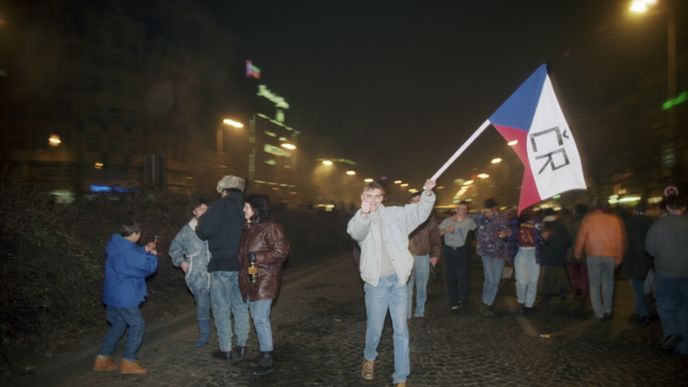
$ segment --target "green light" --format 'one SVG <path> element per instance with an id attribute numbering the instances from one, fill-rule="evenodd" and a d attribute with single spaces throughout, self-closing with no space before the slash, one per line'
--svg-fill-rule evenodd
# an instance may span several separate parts
<path id="1" fill-rule="evenodd" d="M 675 106 L 676 106 L 687 101 L 688 99 L 688 91 L 682 91 L 676 98 L 665 101 L 662 105 L 662 109 L 664 110 L 668 110 Z"/>

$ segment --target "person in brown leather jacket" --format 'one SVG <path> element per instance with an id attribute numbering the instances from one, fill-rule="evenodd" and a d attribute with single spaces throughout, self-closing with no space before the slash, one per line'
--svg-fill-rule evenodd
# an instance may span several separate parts
<path id="1" fill-rule="evenodd" d="M 281 280 L 282 263 L 288 258 L 289 245 L 280 226 L 272 221 L 268 197 L 261 195 L 251 195 L 245 200 L 244 211 L 246 222 L 241 238 L 239 258 L 240 262 L 239 282 L 242 298 L 248 302 L 250 313 L 253 320 L 261 352 L 254 375 L 264 375 L 272 372 L 273 354 L 273 346 L 270 313 L 272 302 L 278 294 Z"/>
<path id="2" fill-rule="evenodd" d="M 584 217 L 577 234 L 574 253 L 576 259 L 581 259 L 584 253 L 587 258 L 590 292 L 589 292 L 594 314 L 598 320 L 606 320 L 611 318 L 613 302 L 614 280 L 614 271 L 621 263 L 624 254 L 625 242 L 625 233 L 622 221 L 619 217 L 611 213 L 607 201 L 601 198 L 593 212 Z"/>

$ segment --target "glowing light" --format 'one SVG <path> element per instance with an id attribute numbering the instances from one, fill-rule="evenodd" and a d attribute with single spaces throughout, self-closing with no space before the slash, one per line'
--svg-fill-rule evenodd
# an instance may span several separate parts
<path id="1" fill-rule="evenodd" d="M 366 178 L 365 177 L 364 182 L 369 183 L 373 182 L 375 180 L 371 178 Z"/>
<path id="2" fill-rule="evenodd" d="M 94 168 L 97 169 L 101 169 L 105 166 L 104 165 L 102 162 L 98 162 L 98 161 L 94 163 Z"/>
<path id="3" fill-rule="evenodd" d="M 641 197 L 639 196 L 625 196 L 617 200 L 620 203 L 630 203 L 637 202 L 641 200 Z"/>
<path id="4" fill-rule="evenodd" d="M 486 179 L 490 177 L 490 175 L 486 173 L 481 173 L 476 176 L 481 179 Z"/>
<path id="5" fill-rule="evenodd" d="M 347 175 L 352 176 L 356 175 L 356 172 L 353 170 L 349 170 L 345 172 L 346 174 Z"/>
<path id="6" fill-rule="evenodd" d="M 472 180 L 467 180 L 465 181 L 464 181 L 463 185 L 465 186 L 469 186 L 475 182 Z"/>
<path id="7" fill-rule="evenodd" d="M 418 191 L 417 189 L 413 188 L 412 188 L 408 190 L 408 192 L 414 194 L 412 193 L 417 193 Z"/>
<path id="8" fill-rule="evenodd" d="M 322 165 L 328 166 L 332 166 L 333 164 L 334 163 L 330 160 L 324 160 L 320 163 L 322 163 Z"/>
<path id="9" fill-rule="evenodd" d="M 656 204 L 662 202 L 663 198 L 662 196 L 654 196 L 656 197 L 651 197 L 647 199 L 648 204 Z"/>
<path id="10" fill-rule="evenodd" d="M 514 146 L 518 144 L 519 143 L 518 140 L 514 140 L 510 141 L 506 144 L 509 146 Z"/>
<path id="11" fill-rule="evenodd" d="M 50 136 L 48 141 L 50 146 L 55 147 L 59 146 L 61 143 L 62 142 L 59 135 L 54 134 Z"/>
<path id="12" fill-rule="evenodd" d="M 283 143 L 282 142 L 281 147 L 288 150 L 295 150 L 296 148 L 297 147 L 293 144 L 289 143 Z"/>
<path id="13" fill-rule="evenodd" d="M 396 180 L 395 179 L 394 184 L 398 184 L 397 185 L 402 183 L 402 180 Z"/>
<path id="14" fill-rule="evenodd" d="M 491 160 L 491 164 L 497 164 L 502 162 L 502 159 L 500 158 L 495 158 Z"/>
<path id="15" fill-rule="evenodd" d="M 629 11 L 633 13 L 637 13 L 640 14 L 644 13 L 648 11 L 650 7 L 656 4 L 656 0 L 632 0 L 629 6 Z"/>
<path id="16" fill-rule="evenodd" d="M 400 187 L 407 187 L 410 185 L 407 183 L 402 183 L 401 182 Z"/>
<path id="17" fill-rule="evenodd" d="M 222 123 L 229 126 L 236 128 L 243 128 L 244 126 L 244 124 L 238 121 L 236 121 L 232 119 L 226 118 L 227 119 L 223 119 Z"/>

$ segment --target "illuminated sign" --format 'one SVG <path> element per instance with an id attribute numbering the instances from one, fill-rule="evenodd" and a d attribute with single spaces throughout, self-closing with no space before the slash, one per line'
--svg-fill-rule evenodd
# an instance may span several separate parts
<path id="1" fill-rule="evenodd" d="M 264 151 L 267 153 L 283 157 L 290 157 L 290 153 L 286 150 L 279 147 L 268 144 L 264 144 Z"/>
<path id="2" fill-rule="evenodd" d="M 262 84 L 258 86 L 258 91 L 257 96 L 265 98 L 274 103 L 276 107 L 285 109 L 289 109 L 289 105 L 283 97 L 276 94 L 269 90 L 266 85 Z"/>
<path id="3" fill-rule="evenodd" d="M 683 92 L 679 94 L 676 98 L 670 99 L 664 102 L 662 105 L 663 110 L 668 110 L 675 106 L 685 102 L 688 100 L 688 91 L 683 91 Z"/>

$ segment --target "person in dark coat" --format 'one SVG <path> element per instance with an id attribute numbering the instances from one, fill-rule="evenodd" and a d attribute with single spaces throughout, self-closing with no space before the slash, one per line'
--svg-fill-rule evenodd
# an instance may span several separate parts
<path id="1" fill-rule="evenodd" d="M 572 244 L 572 239 L 564 224 L 560 222 L 552 209 L 546 209 L 544 212 L 544 228 L 547 230 L 546 237 L 540 251 L 541 277 L 541 290 L 544 300 L 548 300 L 553 295 L 559 296 L 562 300 L 566 298 L 568 283 L 566 268 L 568 262 L 567 253 Z"/>
<path id="2" fill-rule="evenodd" d="M 633 215 L 624 219 L 625 226 L 627 234 L 627 247 L 622 266 L 622 272 L 629 280 L 634 296 L 634 313 L 631 319 L 638 322 L 643 325 L 647 325 L 650 321 L 650 310 L 647 303 L 644 292 L 644 286 L 645 280 L 653 264 L 652 258 L 647 252 L 645 248 L 645 242 L 647 233 L 653 222 L 651 218 L 645 215 L 645 206 L 639 205 L 634 210 Z"/>

